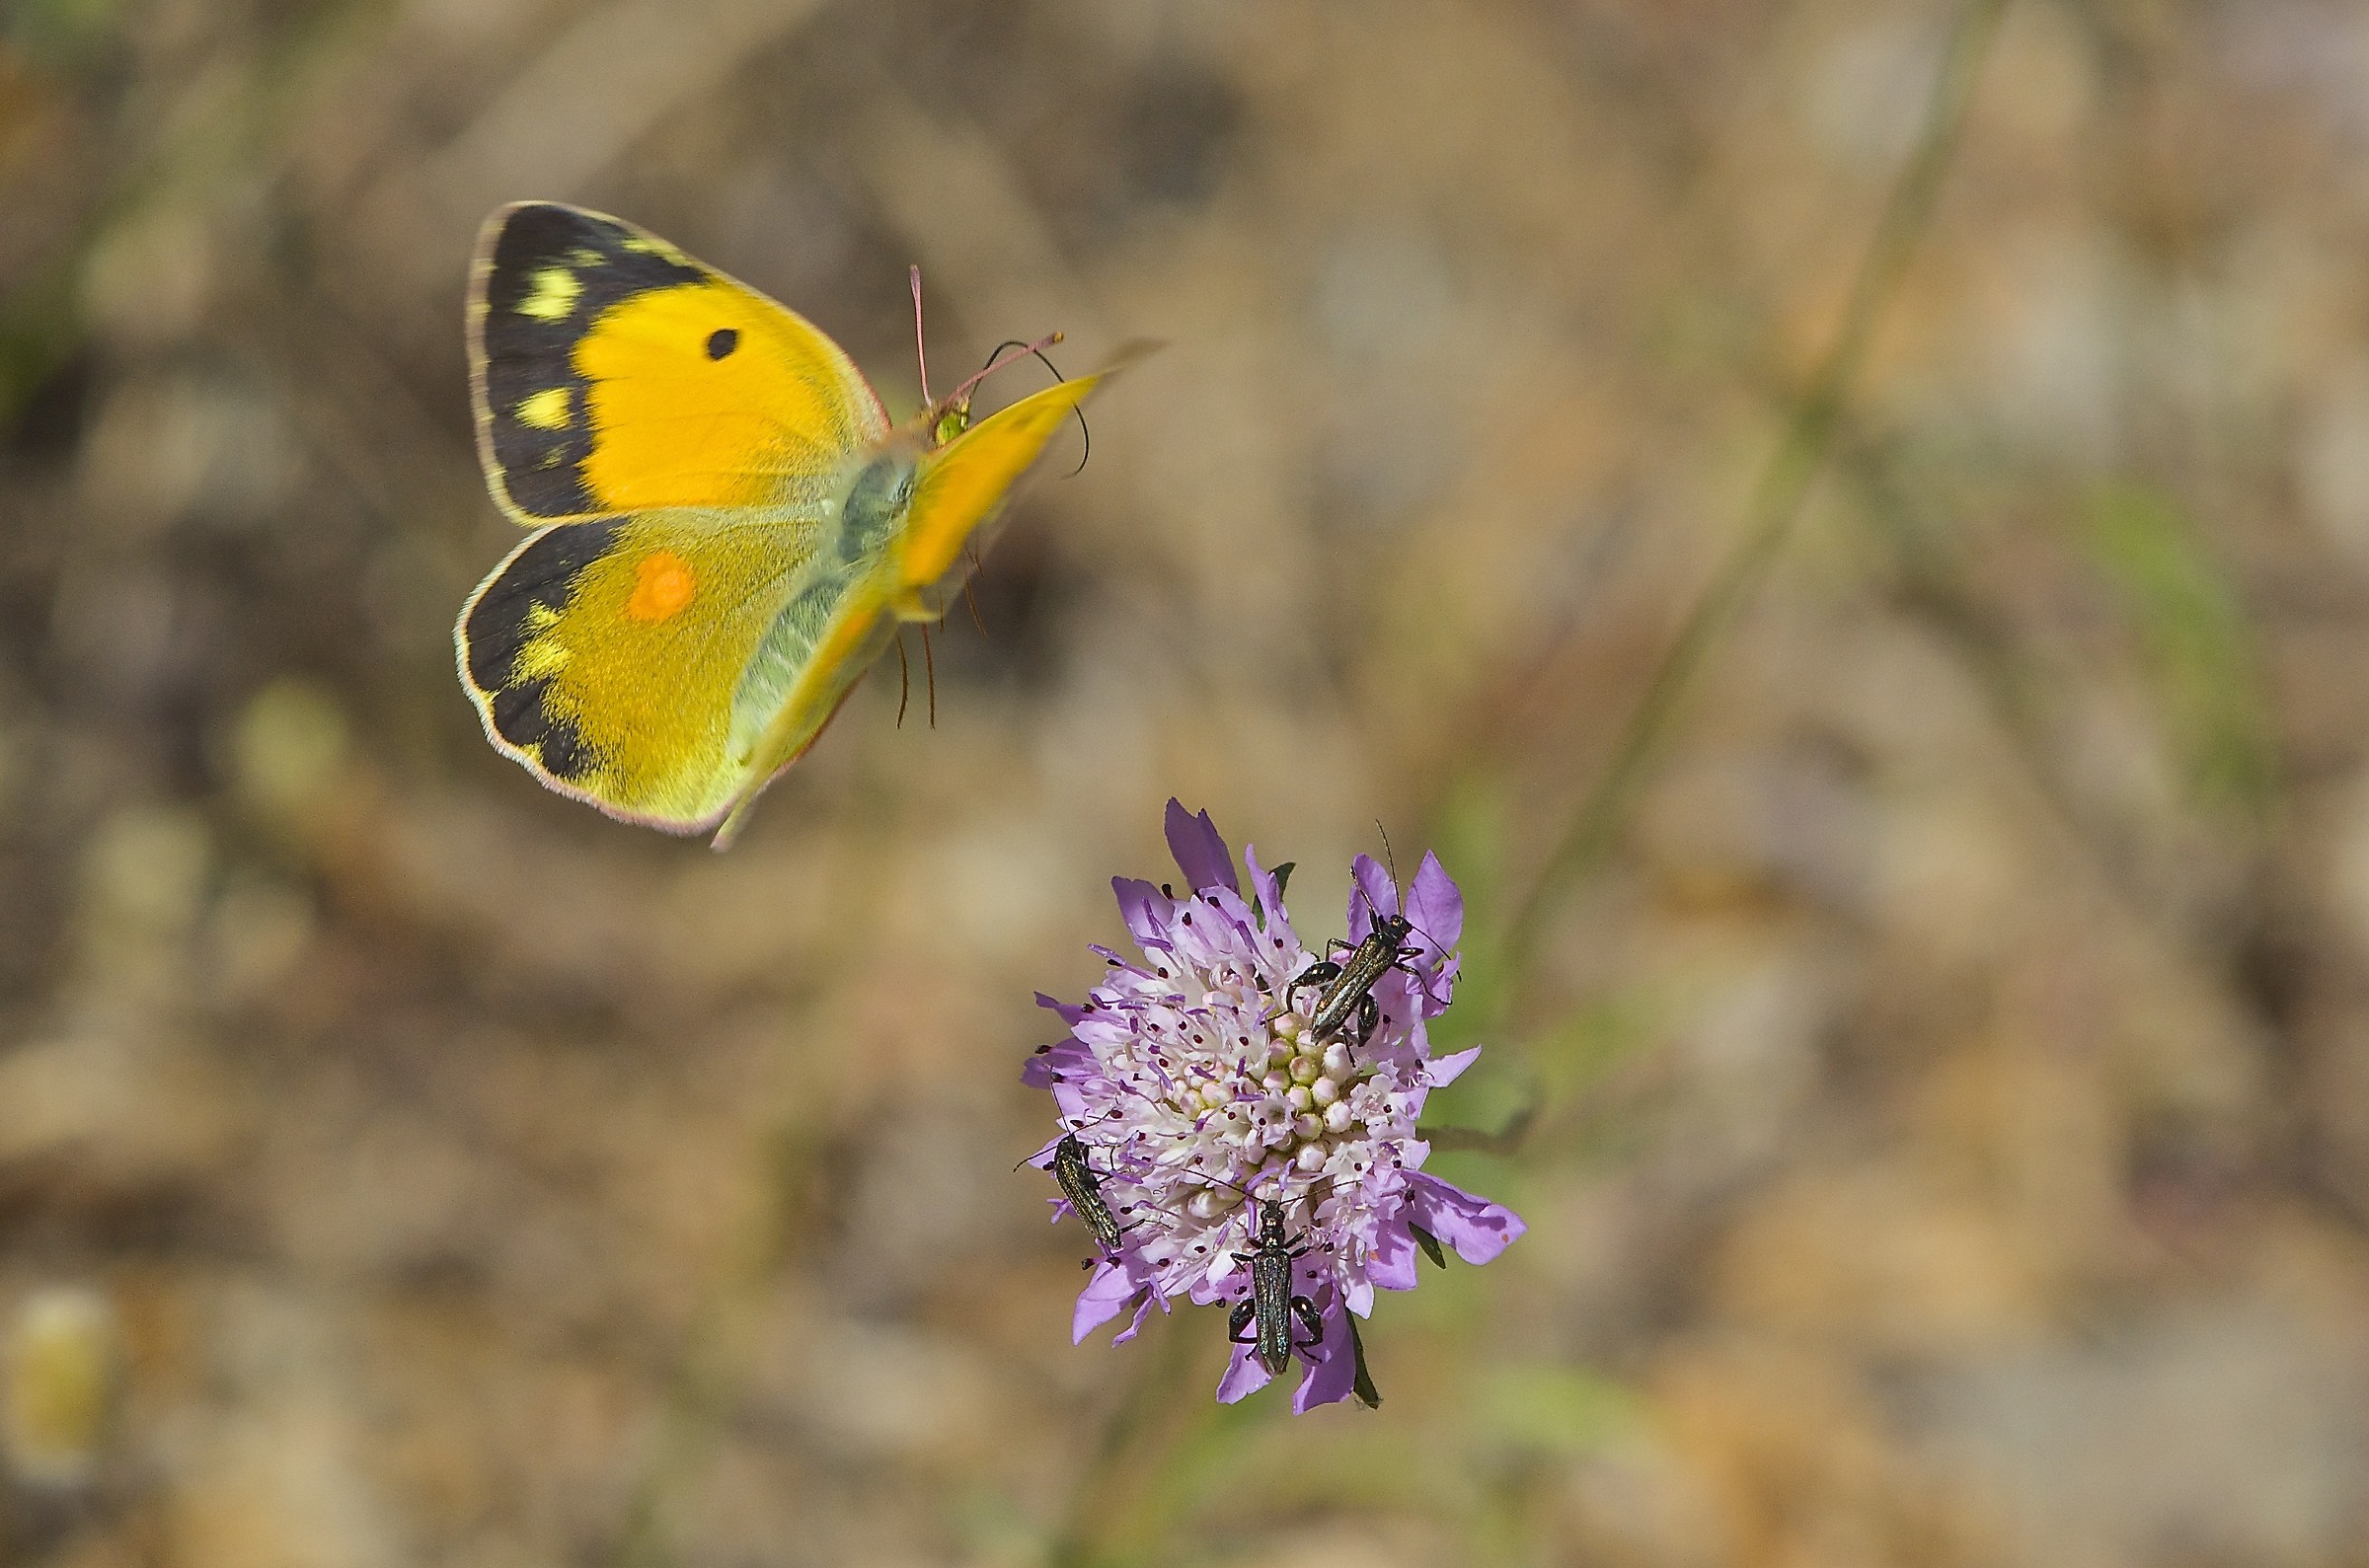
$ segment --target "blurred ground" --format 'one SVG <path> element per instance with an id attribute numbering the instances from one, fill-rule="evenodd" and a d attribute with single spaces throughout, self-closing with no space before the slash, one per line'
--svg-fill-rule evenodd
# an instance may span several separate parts
<path id="1" fill-rule="evenodd" d="M 2347 0 L 2020 0 L 1998 34 L 1943 195 L 1801 526 L 1707 665 L 1607 861 L 1505 928 L 1723 554 L 1914 136 L 1955 10 L 1936 0 L 1086 3 L 12 0 L 0 21 L 0 1310 L 10 1361 L 0 1560 L 77 1567 L 597 1563 L 1990 1565 L 2369 1564 L 2369 15 Z M 937 651 L 939 722 L 894 724 L 894 674 L 873 681 L 721 859 L 549 796 L 486 746 L 451 671 L 449 617 L 508 542 L 472 456 L 459 321 L 465 259 L 486 210 L 534 195 L 628 215 L 809 314 L 911 407 L 905 262 L 924 264 L 941 365 L 1060 326 L 1073 369 L 1137 335 L 1172 346 L 1095 406 L 1091 466 L 1038 478 Z M 1439 1162 L 1533 1223 L 1505 1259 L 1384 1302 L 1366 1341 L 1388 1401 L 1291 1420 L 1277 1396 L 1217 1413 L 1218 1319 L 1188 1313 L 1119 1351 L 1065 1343 L 1081 1237 L 1043 1226 L 1043 1180 L 1005 1169 L 1047 1134 L 1016 1068 L 1118 933 L 1104 878 L 1164 872 L 1159 808 L 1172 792 L 1300 871 L 1294 909 L 1320 933 L 1372 828 L 1441 847 L 1475 902 L 1463 1028 L 1492 1050 L 1439 1120 L 1489 1130 L 1531 1110 L 1518 1146 Z"/>

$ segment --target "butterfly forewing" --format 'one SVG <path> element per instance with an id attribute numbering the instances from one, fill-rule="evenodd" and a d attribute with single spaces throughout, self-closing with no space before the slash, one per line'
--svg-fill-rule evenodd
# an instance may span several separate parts
<path id="1" fill-rule="evenodd" d="M 817 329 L 778 304 L 628 223 L 561 204 L 529 203 L 503 209 L 488 220 L 472 281 L 470 331 L 474 396 L 483 463 L 495 494 L 523 522 L 572 520 L 656 506 L 820 505 L 852 457 L 884 438 L 889 425 L 874 394 L 848 357 Z"/>

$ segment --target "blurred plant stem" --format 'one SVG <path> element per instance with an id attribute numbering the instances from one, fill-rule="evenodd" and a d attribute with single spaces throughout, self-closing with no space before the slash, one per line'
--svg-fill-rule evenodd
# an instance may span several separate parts
<path id="1" fill-rule="evenodd" d="M 1179 1456 L 1201 1446 L 1192 1440 L 1243 1407 L 1225 1407 L 1192 1392 L 1206 1360 L 1198 1323 L 1180 1323 L 1164 1314 L 1145 1328 L 1157 1350 L 1107 1422 L 1089 1463 L 1072 1490 L 1064 1518 L 1045 1557 L 1049 1568 L 1095 1568 L 1143 1560 L 1180 1501 L 1174 1475 L 1191 1467 L 1178 1463 Z"/>
<path id="2" fill-rule="evenodd" d="M 1503 929 L 1501 1008 L 1522 996 L 1548 904 L 1593 873 L 1617 842 L 1630 808 L 1714 649 L 1743 609 L 1794 529 L 1823 468 L 1884 314 L 1908 269 L 1955 154 L 1980 71 L 2010 0 L 1969 0 L 1957 18 L 1942 57 L 1920 134 L 1888 196 L 1853 283 L 1835 336 L 1795 402 L 1777 445 L 1751 491 L 1739 537 L 1691 608 L 1649 680 L 1594 785 L 1570 816 L 1528 887 L 1511 903 Z"/>

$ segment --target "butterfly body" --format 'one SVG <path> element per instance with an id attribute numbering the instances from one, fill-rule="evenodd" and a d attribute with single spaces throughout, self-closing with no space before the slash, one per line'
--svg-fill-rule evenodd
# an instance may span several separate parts
<path id="1" fill-rule="evenodd" d="M 935 620 L 966 576 L 1009 490 L 1101 377 L 1061 382 L 973 424 L 967 387 L 897 427 L 839 346 L 802 318 L 632 225 L 573 207 L 527 202 L 489 219 L 472 275 L 469 332 L 480 452 L 495 498 L 519 522 L 538 528 L 477 588 L 455 626 L 459 670 L 493 743 L 553 788 L 626 820 L 728 840 L 760 789 L 806 749 L 902 622 Z"/>

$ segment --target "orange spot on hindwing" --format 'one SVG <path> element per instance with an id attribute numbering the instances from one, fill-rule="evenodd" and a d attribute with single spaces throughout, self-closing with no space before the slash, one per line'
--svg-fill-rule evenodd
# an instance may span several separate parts
<path id="1" fill-rule="evenodd" d="M 695 573 L 689 562 L 671 551 L 657 550 L 643 559 L 636 567 L 637 583 L 626 605 L 626 613 L 635 620 L 653 623 L 669 619 L 690 604 L 696 593 Z"/>

